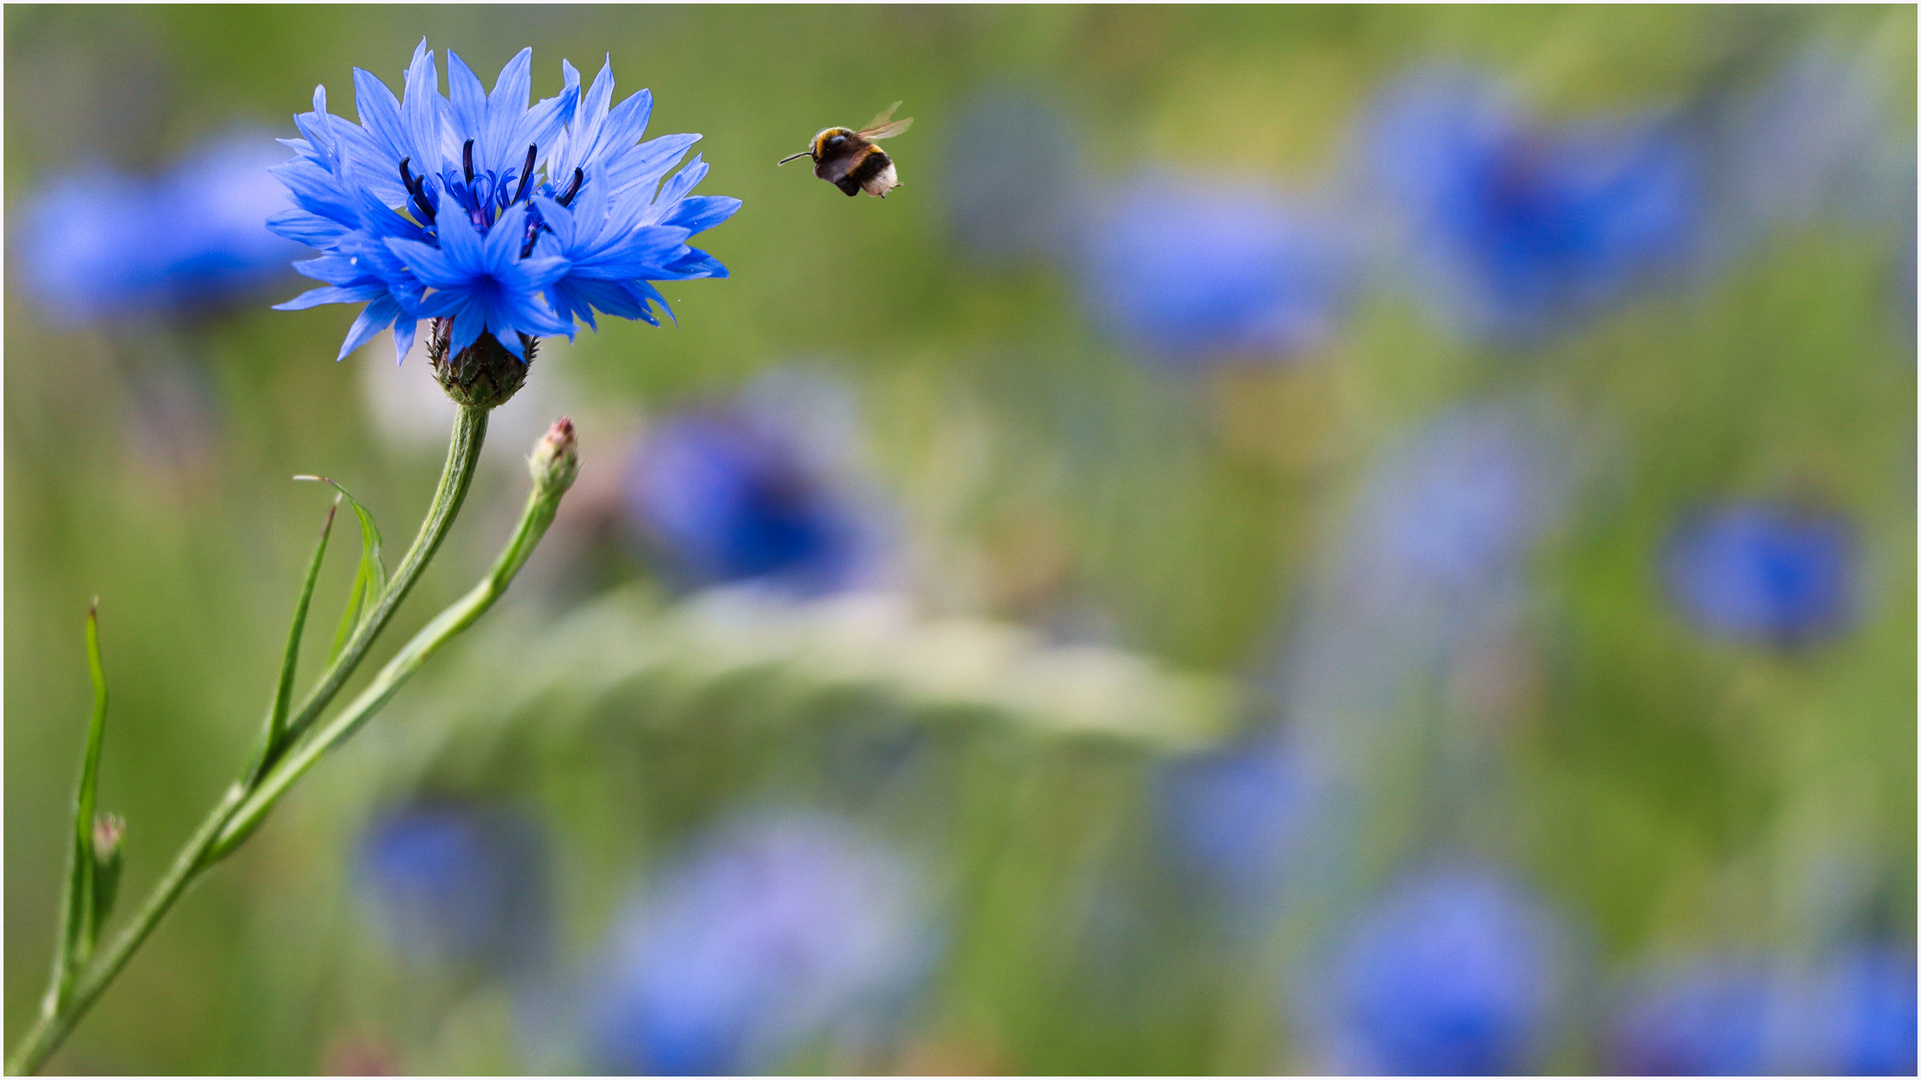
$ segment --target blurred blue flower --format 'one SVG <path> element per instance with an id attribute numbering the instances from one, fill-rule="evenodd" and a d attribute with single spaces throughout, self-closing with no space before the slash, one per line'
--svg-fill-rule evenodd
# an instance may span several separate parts
<path id="1" fill-rule="evenodd" d="M 1764 962 L 1750 957 L 1718 957 L 1673 967 L 1642 979 L 1631 990 L 1610 1035 L 1607 1053 L 1612 1070 L 1635 1075 L 1731 1075 L 1760 1073 L 1767 1064 L 1771 1015 L 1777 1007 L 1775 985 Z"/>
<path id="2" fill-rule="evenodd" d="M 968 254 L 989 262 L 1011 262 L 1066 253 L 1077 232 L 1076 216 L 1085 199 L 1086 182 L 1081 172 L 1075 136 L 1062 112 L 1045 99 L 1017 89 L 1001 88 L 976 93 L 960 106 L 949 128 L 946 179 L 952 199 L 950 214 L 955 235 Z"/>
<path id="3" fill-rule="evenodd" d="M 1350 519 L 1334 541 L 1332 575 L 1306 609 L 1290 661 L 1279 672 L 1278 695 L 1297 719 L 1335 725 L 1339 739 L 1349 738 L 1355 714 L 1381 715 L 1403 696 L 1409 681 L 1441 674 L 1464 650 L 1500 637 L 1519 615 L 1526 593 L 1529 558 L 1557 521 L 1572 487 L 1573 465 L 1565 432 L 1550 417 L 1534 415 L 1523 401 L 1468 401 L 1454 406 L 1383 453 L 1363 480 Z"/>
<path id="4" fill-rule="evenodd" d="M 1093 225 L 1086 271 L 1092 306 L 1153 357 L 1178 367 L 1232 359 L 1281 360 L 1328 343 L 1343 319 L 1354 280 L 1352 263 L 1332 227 L 1286 205 L 1270 193 L 1254 188 L 1200 189 L 1166 179 L 1144 178 L 1109 206 Z"/>
<path id="5" fill-rule="evenodd" d="M 1460 71 L 1429 71 L 1395 85 L 1373 109 L 1366 133 L 1370 168 L 1381 192 L 1403 216 L 1420 284 L 1451 319 L 1472 335 L 1519 342 L 1539 339 L 1626 295 L 1633 287 L 1684 266 L 1702 245 L 1707 198 L 1700 152 L 1680 126 L 1650 115 L 1549 128 L 1532 123 L 1487 79 Z"/>
<path id="6" fill-rule="evenodd" d="M 1246 902 L 1258 903 L 1270 898 L 1297 861 L 1298 851 L 1322 794 L 1306 754 L 1294 741 L 1269 736 L 1226 749 L 1174 759 L 1160 768 L 1156 786 L 1157 812 L 1176 862 L 1196 878 Z"/>
<path id="7" fill-rule="evenodd" d="M 1330 983 L 1316 989 L 1323 997 L 1325 1036 L 1341 1069 L 1366 1073 L 1436 1075 L 1532 1072 L 1558 1005 L 1560 938 L 1559 924 L 1530 893 L 1498 874 L 1473 868 L 1445 868 L 1405 880 L 1366 914 L 1339 954 Z"/>
<path id="8" fill-rule="evenodd" d="M 1734 501 L 1700 509 L 1685 517 L 1667 540 L 1663 563 L 1668 592 L 1687 617 L 1706 632 L 1733 639 L 1788 646 L 1839 633 L 1854 620 L 1858 570 L 1855 533 L 1847 518 L 1784 501 Z"/>
<path id="9" fill-rule="evenodd" d="M 301 252 L 299 246 L 272 234 L 263 223 L 268 215 L 287 206 L 286 193 L 267 171 L 281 158 L 270 137 L 242 131 L 217 136 L 182 156 L 161 177 L 139 180 L 102 167 L 50 180 L 22 208 L 25 227 L 19 270 L 31 292 L 51 316 L 70 325 L 142 315 L 187 316 L 234 301 L 287 275 L 287 263 Z"/>
<path id="10" fill-rule="evenodd" d="M 1820 966 L 1794 996 L 1788 1022 L 1790 1033 L 1782 1064 L 1790 1071 L 1817 1074 L 1866 1075 L 1915 1075 L 1917 1064 L 1917 961 L 1913 945 L 1854 945 L 1836 953 Z"/>
<path id="11" fill-rule="evenodd" d="M 551 938 L 545 836 L 538 824 L 517 811 L 497 806 L 428 802 L 393 809 L 374 820 L 358 843 L 357 883 L 390 944 L 404 957 L 432 964 L 478 962 L 518 971 L 543 960 Z"/>
<path id="12" fill-rule="evenodd" d="M 774 1071 L 802 1041 L 821 1035 L 856 1038 L 873 1035 L 899 1018 L 928 969 L 934 943 L 911 869 L 899 855 L 831 817 L 794 814 L 748 819 L 706 837 L 691 853 L 656 877 L 644 902 L 617 925 L 593 1017 L 595 1054 L 602 1063 L 621 1072 L 700 1074 Z"/>
<path id="13" fill-rule="evenodd" d="M 614 106 L 610 61 L 583 97 L 578 71 L 563 60 L 563 92 L 529 107 L 531 50 L 524 49 L 505 65 L 490 94 L 460 57 L 448 51 L 448 95 L 440 94 L 434 55 L 423 40 L 416 48 L 400 99 L 364 69 L 353 72 L 360 125 L 327 113 L 325 87 L 316 87 L 313 111 L 295 117 L 302 137 L 283 141 L 297 156 L 274 170 L 299 206 L 271 218 L 275 231 L 321 250 L 323 257 L 296 264 L 297 270 L 326 284 L 278 306 L 289 311 L 325 303 L 368 303 L 345 338 L 341 358 L 391 324 L 400 357 L 408 351 L 419 318 L 451 318 L 449 355 L 457 354 L 488 333 L 514 356 L 523 356 L 522 337 L 574 332 L 576 317 L 593 324 L 593 311 L 657 323 L 649 305 L 666 305 L 649 281 L 725 276 L 724 266 L 685 242 L 738 210 L 738 200 L 689 194 L 707 170 L 699 159 L 665 179 L 698 136 L 674 135 L 639 143 L 650 113 L 652 96 L 644 90 Z"/>
<path id="14" fill-rule="evenodd" d="M 851 585 L 865 567 L 871 536 L 853 497 L 836 483 L 825 463 L 815 460 L 799 434 L 750 408 L 737 407 L 685 412 L 659 423 L 639 444 L 628 466 L 623 495 L 628 516 L 667 560 L 671 573 L 693 587 L 755 580 L 803 594 L 826 592 Z"/>
<path id="15" fill-rule="evenodd" d="M 1624 1073 L 1658 1075 L 1720 1075 L 1774 1072 L 1841 1075 L 1913 1075 L 1916 1067 L 1917 1026 L 1916 959 L 1913 947 L 1855 943 L 1831 953 L 1812 968 L 1793 974 L 1790 966 L 1756 957 L 1718 956 L 1670 968 L 1640 980 L 1631 991 L 1611 1031 L 1608 1051 L 1610 1066 Z"/>

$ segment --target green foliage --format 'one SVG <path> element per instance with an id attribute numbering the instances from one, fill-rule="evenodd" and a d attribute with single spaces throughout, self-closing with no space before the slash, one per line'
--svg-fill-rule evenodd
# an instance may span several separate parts
<path id="1" fill-rule="evenodd" d="M 301 639 L 314 588 L 318 578 L 340 499 L 347 496 L 342 492 L 330 506 L 299 594 L 288 632 L 287 644 L 261 742 L 260 759 L 252 771 L 256 773 L 272 764 L 284 744 Z M 365 558 L 363 553 L 363 565 L 355 580 L 354 592 L 349 609 L 359 607 L 365 574 Z M 337 657 L 344 635 L 338 633 L 329 657 L 330 662 Z M 363 545 L 372 518 L 363 514 Z M 377 552 L 378 536 L 376 530 L 372 547 Z M 379 566 L 377 554 L 373 561 Z"/>
<path id="2" fill-rule="evenodd" d="M 386 587 L 386 570 L 381 557 L 381 535 L 371 513 L 343 487 L 329 478 L 314 476 L 296 476 L 295 480 L 311 480 L 329 484 L 349 503 L 359 523 L 361 538 L 361 555 L 347 602 L 328 654 L 329 665 L 336 660 L 347 641 L 371 619 L 376 601 Z M 314 561 L 316 572 L 325 544 L 324 536 Z M 290 659 L 297 646 L 297 629 L 289 648 Z M 304 615 L 307 593 L 303 592 L 300 612 Z M 310 572 L 306 588 L 310 590 L 313 576 Z"/>
<path id="3" fill-rule="evenodd" d="M 93 690 L 93 706 L 89 719 L 83 759 L 73 799 L 72 840 L 53 967 L 43 1008 L 52 1011 L 62 1006 L 72 990 L 73 983 L 90 958 L 112 905 L 117 884 L 120 855 L 117 834 L 106 851 L 96 848 L 96 813 L 99 770 L 108 702 L 108 692 L 99 649 L 97 603 L 89 608 L 86 626 L 86 657 Z"/>
<path id="4" fill-rule="evenodd" d="M 1315 1065 L 1286 1055 L 1271 941 L 1231 940 L 1155 874 L 1146 778 L 1167 757 L 1229 737 L 1258 703 L 1232 687 L 1266 672 L 1377 454 L 1456 399 L 1520 388 L 1591 422 L 1589 483 L 1540 561 L 1497 783 L 1478 793 L 1479 848 L 1520 865 L 1593 935 L 1596 970 L 1611 977 L 1655 949 L 1795 947 L 1848 907 L 1912 936 L 1915 868 L 1914 339 L 1887 305 L 1896 238 L 1837 221 L 1781 230 L 1691 291 L 1645 299 L 1536 356 L 1496 353 L 1458 339 L 1391 287 L 1363 295 L 1340 341 L 1295 367 L 1176 379 L 1141 367 L 1088 315 L 1068 264 L 972 262 L 950 231 L 955 162 L 993 152 L 1019 173 L 1024 147 L 954 145 L 945 134 L 978 87 L 1019 85 L 1080 121 L 1078 154 L 1102 182 L 1142 167 L 1316 186 L 1342 158 L 1354 117 L 1381 81 L 1436 55 L 1493 65 L 1559 118 L 1661 103 L 1684 91 L 1751 33 L 1863 55 L 1897 127 L 1914 122 L 1914 12 L 1891 8 L 1203 7 L 514 8 L 46 7 L 6 9 L 8 204 L 99 146 L 130 168 L 154 165 L 236 118 L 291 135 L 290 116 L 355 65 L 392 79 L 421 34 L 488 71 L 531 44 L 537 95 L 557 91 L 560 56 L 654 91 L 653 132 L 702 131 L 709 189 L 746 200 L 709 245 L 733 277 L 668 287 L 678 322 L 657 328 L 609 320 L 574 343 L 545 343 L 526 390 L 494 418 L 569 411 L 586 443 L 581 485 L 503 610 L 437 663 L 182 905 L 52 1066 L 75 1072 L 312 1072 L 372 1063 L 424 1072 L 524 1069 L 501 983 L 407 967 L 364 914 L 351 876 L 354 836 L 374 806 L 424 794 L 532 804 L 553 826 L 563 955 L 585 963 L 631 888 L 704 824 L 740 805 L 798 801 L 852 812 L 931 852 L 954 914 L 946 966 L 908 1035 L 924 1056 L 875 1066 L 1018 1071 L 1262 1072 Z M 41 321 L 10 273 L 6 337 L 7 1032 L 30 1024 L 51 952 L 104 922 L 111 894 L 143 896 L 260 734 L 257 672 L 280 671 L 266 726 L 286 722 L 294 668 L 323 669 L 365 620 L 385 578 L 378 528 L 357 499 L 361 559 L 323 567 L 294 471 L 323 468 L 383 508 L 425 504 L 439 448 L 411 444 L 367 408 L 370 352 L 331 364 L 342 311 L 267 312 L 300 281 L 213 320 L 86 333 Z M 862 446 L 920 573 L 915 597 L 765 607 L 743 597 L 668 601 L 611 517 L 629 434 L 650 418 L 727 395 L 765 368 L 801 359 L 848 379 L 863 409 Z M 1699 498 L 1799 489 L 1827 491 L 1862 523 L 1871 604 L 1853 636 L 1799 658 L 1704 641 L 1670 611 L 1652 564 L 1672 515 Z M 82 771 L 139 830 L 114 889 L 66 771 L 91 665 L 49 645 L 94 592 L 113 603 L 115 752 Z M 772 162 L 824 125 L 861 120 L 897 97 L 918 122 L 891 146 L 907 186 L 884 202 L 848 198 Z M 467 518 L 398 620 L 399 642 L 483 573 L 526 488 L 519 462 L 480 465 Z M 1392 789 L 1365 857 L 1383 864 L 1432 821 L 1432 791 Z M 300 635 L 312 590 L 350 598 L 336 635 Z M 1100 647 L 1063 647 L 1021 627 L 1063 624 Z M 1409 746 L 1379 774 L 1424 782 Z M 279 586 L 305 572 L 292 628 Z M 1414 708 L 1446 712 L 1452 685 Z M 1600 1064 L 1578 1045 L 1566 1068 Z"/>

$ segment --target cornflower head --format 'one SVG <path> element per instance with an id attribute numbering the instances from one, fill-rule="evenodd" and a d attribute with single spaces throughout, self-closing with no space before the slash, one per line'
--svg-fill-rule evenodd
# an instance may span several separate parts
<path id="1" fill-rule="evenodd" d="M 596 1058 L 620 1072 L 691 1075 L 769 1071 L 812 1037 L 855 1038 L 880 1034 L 912 1002 L 935 956 L 936 938 L 913 867 L 903 854 L 834 817 L 788 812 L 743 819 L 708 836 L 656 879 L 644 900 L 615 926 L 594 1008 L 593 1041 Z"/>
<path id="2" fill-rule="evenodd" d="M 1679 610 L 1700 630 L 1717 637 L 1790 649 L 1844 633 L 1857 618 L 1860 562 L 1854 527 L 1847 517 L 1790 501 L 1742 500 L 1700 507 L 1685 516 L 1667 539 L 1662 565 L 1668 591 Z"/>
<path id="3" fill-rule="evenodd" d="M 1384 452 L 1363 479 L 1325 583 L 1305 615 L 1293 651 L 1278 674 L 1288 706 L 1301 718 L 1369 715 L 1386 718 L 1411 682 L 1447 675 L 1477 644 L 1504 634 L 1519 616 L 1530 586 L 1528 559 L 1559 523 L 1576 482 L 1576 462 L 1555 437 L 1567 435 L 1556 418 L 1538 413 L 1525 401 L 1494 399 L 1458 403 Z M 1341 723 L 1328 730 L 1341 740 L 1359 734 L 1353 724 Z"/>
<path id="4" fill-rule="evenodd" d="M 538 822 L 504 806 L 445 802 L 425 802 L 389 809 L 372 822 L 357 844 L 358 887 L 389 943 L 403 959 L 437 965 L 479 962 L 512 969 L 541 961 L 550 931 L 545 836 Z"/>
<path id="5" fill-rule="evenodd" d="M 1086 275 L 1093 305 L 1139 348 L 1169 367 L 1194 368 L 1225 360 L 1284 361 L 1329 343 L 1341 326 L 1355 284 L 1354 265 L 1336 229 L 1258 187 L 1193 190 L 1152 176 L 1132 184 L 1092 226 Z"/>
<path id="6" fill-rule="evenodd" d="M 1913 1075 L 1916 1061 L 1916 963 L 1912 944 L 1854 940 L 1802 964 L 1766 954 L 1722 954 L 1697 957 L 1649 971 L 1627 985 L 1606 1042 L 1607 1067 L 1627 1074 L 1722 1075 L 1767 1073 L 1849 1075 Z"/>
<path id="7" fill-rule="evenodd" d="M 1314 818 L 1326 800 L 1312 756 L 1295 740 L 1268 734 L 1225 749 L 1174 759 L 1158 770 L 1155 795 L 1161 828 L 1184 878 L 1196 878 L 1229 894 L 1230 900 L 1260 908 L 1273 899 L 1289 871 L 1298 869 Z"/>
<path id="8" fill-rule="evenodd" d="M 1364 915 L 1340 951 L 1319 1008 L 1326 1009 L 1320 1033 L 1342 1071 L 1407 1075 L 1494 1074 L 1532 1071 L 1558 1009 L 1562 950 L 1560 922 L 1526 890 L 1499 873 L 1458 865 L 1424 873 L 1395 886 Z"/>
<path id="9" fill-rule="evenodd" d="M 1624 298 L 1637 287 L 1686 267 L 1703 248 L 1708 209 L 1705 152 L 1673 118 L 1650 114 L 1548 126 L 1527 117 L 1492 81 L 1465 72 L 1442 71 L 1416 75 L 1393 88 L 1374 110 L 1367 132 L 1370 170 L 1377 188 L 1405 221 L 1409 251 L 1422 288 L 1450 319 L 1473 336 L 1516 344 L 1539 342 Z"/>
<path id="10" fill-rule="evenodd" d="M 56 320 L 74 325 L 141 316 L 188 317 L 236 300 L 281 278 L 300 247 L 267 231 L 262 219 L 286 205 L 286 193 L 266 172 L 278 155 L 271 143 L 254 131 L 234 131 L 215 136 L 185 153 L 158 176 L 142 179 L 99 166 L 53 178 L 23 206 L 22 277 L 42 308 Z"/>
<path id="11" fill-rule="evenodd" d="M 328 113 L 325 86 L 315 88 L 313 111 L 294 118 L 302 137 L 283 141 L 297 156 L 274 171 L 292 193 L 297 207 L 270 218 L 270 227 L 323 253 L 295 268 L 325 284 L 279 306 L 289 311 L 329 303 L 367 303 L 342 343 L 341 358 L 391 325 L 399 357 L 405 357 L 421 319 L 433 320 L 428 352 L 444 389 L 459 402 L 491 409 L 520 387 L 539 336 L 574 333 L 579 320 L 595 328 L 594 312 L 659 324 L 653 306 L 668 307 L 652 282 L 726 276 L 724 266 L 686 241 L 735 213 L 738 199 L 690 194 L 708 170 L 698 157 L 673 171 L 699 135 L 669 135 L 641 142 L 652 104 L 645 89 L 614 105 L 610 59 L 584 93 L 578 71 L 563 60 L 563 92 L 529 105 L 531 49 L 524 49 L 505 65 L 491 90 L 449 49 L 447 93 L 440 93 L 435 57 L 423 40 L 413 53 L 401 98 L 364 69 L 353 72 L 358 124 Z"/>
<path id="12" fill-rule="evenodd" d="M 778 370 L 763 377 L 733 400 L 672 414 L 650 429 L 631 454 L 622 484 L 623 515 L 675 583 L 691 588 L 749 582 L 795 596 L 816 596 L 869 583 L 885 568 L 888 529 L 879 509 L 862 489 L 848 455 L 847 436 L 859 423 L 849 403 L 841 400 L 837 385 Z"/>
<path id="13" fill-rule="evenodd" d="M 1858 941 L 1847 944 L 1826 957 L 1798 983 L 1787 1016 L 1781 1071 L 1849 1075 L 1915 1075 L 1917 1060 L 1917 970 L 1915 946 L 1910 942 Z"/>
<path id="14" fill-rule="evenodd" d="M 1728 955 L 1699 958 L 1645 974 L 1633 982 L 1624 995 L 1606 1042 L 1608 1068 L 1635 1075 L 1710 1075 L 1753 1074 L 1764 1070 L 1771 1012 L 1777 1008 L 1777 994 L 1766 961 L 1761 957 Z"/>

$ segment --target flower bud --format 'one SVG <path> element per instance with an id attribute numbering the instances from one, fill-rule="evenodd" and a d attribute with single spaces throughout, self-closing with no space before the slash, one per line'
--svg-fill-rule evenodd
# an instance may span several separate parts
<path id="1" fill-rule="evenodd" d="M 577 441 L 574 425 L 570 419 L 564 416 L 557 420 L 537 444 L 529 460 L 530 472 L 537 486 L 544 491 L 563 492 L 572 485 L 577 475 L 578 467 Z"/>
<path id="2" fill-rule="evenodd" d="M 519 337 L 525 357 L 517 357 L 503 348 L 492 334 L 483 332 L 473 344 L 458 353 L 452 353 L 451 343 L 453 319 L 439 318 L 432 321 L 428 342 L 428 357 L 436 378 L 450 398 L 459 405 L 490 410 L 508 401 L 523 385 L 536 352 L 537 340 L 524 334 Z"/>
<path id="3" fill-rule="evenodd" d="M 112 908 L 115 899 L 122 861 L 122 843 L 126 828 L 124 819 L 115 814 L 102 814 L 95 817 L 92 833 L 94 868 L 94 882 L 92 902 L 94 933 L 104 923 Z"/>

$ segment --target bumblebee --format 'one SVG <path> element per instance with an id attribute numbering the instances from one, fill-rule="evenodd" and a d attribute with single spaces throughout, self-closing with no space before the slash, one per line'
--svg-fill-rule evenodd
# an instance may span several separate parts
<path id="1" fill-rule="evenodd" d="M 811 157 L 815 165 L 815 176 L 834 184 L 850 197 L 863 190 L 870 196 L 883 197 L 900 183 L 892 159 L 873 142 L 904 133 L 914 120 L 910 117 L 896 121 L 890 119 L 901 103 L 897 101 L 879 115 L 864 129 L 855 131 L 842 127 L 831 127 L 818 132 L 808 149 L 780 160 L 780 165 L 802 157 Z"/>

